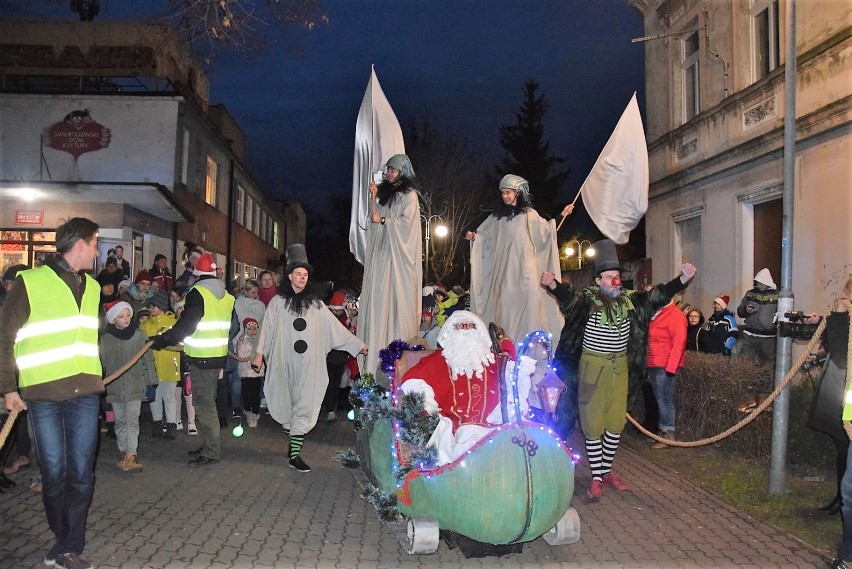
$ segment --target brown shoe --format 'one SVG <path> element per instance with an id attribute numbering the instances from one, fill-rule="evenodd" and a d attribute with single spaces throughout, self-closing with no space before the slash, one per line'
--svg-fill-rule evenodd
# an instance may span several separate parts
<path id="1" fill-rule="evenodd" d="M 126 462 L 127 458 L 127 453 L 123 452 L 122 452 L 118 461 L 115 466 L 116 466 L 116 468 L 120 470 L 124 470 L 124 466 Z"/>
<path id="2" fill-rule="evenodd" d="M 615 472 L 611 471 L 602 477 L 602 485 L 610 486 L 619 491 L 628 491 L 632 490 L 632 486 L 625 482 L 621 480 Z"/>
<path id="3" fill-rule="evenodd" d="M 659 437 L 673 441 L 676 441 L 675 431 L 665 431 L 657 433 Z M 650 448 L 657 449 L 664 449 L 671 447 L 666 442 L 655 441 Z"/>
<path id="4" fill-rule="evenodd" d="M 128 453 L 125 461 L 121 470 L 128 472 L 141 472 L 143 469 L 142 465 L 138 463 L 137 459 L 137 455 L 132 453 Z"/>

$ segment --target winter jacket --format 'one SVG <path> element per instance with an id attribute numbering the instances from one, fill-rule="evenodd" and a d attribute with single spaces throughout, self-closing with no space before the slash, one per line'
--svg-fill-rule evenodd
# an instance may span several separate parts
<path id="1" fill-rule="evenodd" d="M 687 324 L 686 317 L 676 304 L 671 303 L 659 311 L 652 319 L 649 327 L 648 340 L 648 349 L 647 368 L 664 368 L 667 374 L 674 374 L 684 365 Z"/>
<path id="2" fill-rule="evenodd" d="M 762 291 L 757 288 L 753 288 L 746 293 L 737 309 L 737 315 L 743 319 L 742 330 L 751 334 L 763 336 L 776 336 L 775 320 L 778 307 L 779 292 L 775 289 L 769 289 Z M 757 306 L 757 311 L 750 314 L 744 308 L 751 303 Z"/>
<path id="3" fill-rule="evenodd" d="M 238 361 L 237 366 L 239 377 L 260 377 L 265 375 L 265 364 L 262 362 L 259 371 L 254 371 L 251 367 L 251 359 L 256 352 L 257 342 L 258 336 L 251 337 L 244 333 L 238 339 L 236 347 L 236 354 L 240 360 L 244 359 L 247 361 Z"/>
<path id="4" fill-rule="evenodd" d="M 128 362 L 147 342 L 147 337 L 131 323 L 131 327 L 123 330 L 116 330 L 113 325 L 108 325 L 106 330 L 102 333 L 99 343 L 100 355 L 105 376 L 108 376 Z M 148 385 L 158 384 L 154 368 L 154 362 L 150 349 L 129 369 L 106 386 L 106 399 L 107 403 L 143 400 Z"/>
<path id="5" fill-rule="evenodd" d="M 168 381 L 177 382 L 180 378 L 180 353 L 182 350 L 179 345 L 161 350 L 152 350 L 155 366 L 156 376 L 159 381 Z M 172 328 L 177 320 L 176 316 L 171 312 L 166 312 L 156 316 L 150 316 L 140 327 L 141 331 L 148 337 L 156 336 Z"/>
<path id="6" fill-rule="evenodd" d="M 708 353 L 730 355 L 739 333 L 737 322 L 733 314 L 725 308 L 724 310 L 714 312 L 710 317 L 707 324 L 707 341 L 704 351 Z"/>

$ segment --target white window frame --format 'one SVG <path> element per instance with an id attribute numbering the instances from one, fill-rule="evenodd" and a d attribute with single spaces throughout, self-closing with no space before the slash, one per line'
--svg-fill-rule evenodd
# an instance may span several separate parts
<path id="1" fill-rule="evenodd" d="M 682 78 L 683 122 L 686 123 L 700 113 L 700 103 L 701 99 L 700 92 L 700 55 L 701 51 L 700 46 L 701 41 L 699 31 L 694 31 L 686 36 L 681 40 L 682 60 Z M 693 37 L 695 41 L 695 49 L 692 53 L 687 51 L 692 43 Z M 694 95 L 693 100 L 689 100 L 688 94 L 690 90 L 687 83 L 691 83 L 690 87 Z"/>
<path id="2" fill-rule="evenodd" d="M 204 201 L 211 206 L 216 207 L 217 203 L 218 164 L 216 162 L 209 154 L 207 157 L 206 180 Z"/>
<path id="3" fill-rule="evenodd" d="M 237 187 L 237 191 L 235 207 L 234 218 L 238 223 L 243 224 L 244 220 L 245 202 L 245 191 L 242 186 L 238 185 Z"/>
<path id="4" fill-rule="evenodd" d="M 259 202 L 255 202 L 255 209 L 254 224 L 252 230 L 256 236 L 260 236 L 259 230 L 260 226 L 261 208 Z"/>
<path id="5" fill-rule="evenodd" d="M 751 23 L 752 53 L 752 60 L 753 80 L 758 81 L 770 73 L 780 65 L 780 25 L 779 0 L 753 0 L 749 12 Z M 760 20 L 765 17 L 766 21 L 766 37 L 760 37 Z M 761 63 L 761 56 L 766 58 L 766 69 Z"/>
<path id="6" fill-rule="evenodd" d="M 249 230 L 252 231 L 253 215 L 253 200 L 250 195 L 246 195 L 245 202 L 245 216 L 243 225 Z"/>
<path id="7" fill-rule="evenodd" d="M 189 159 L 190 143 L 190 130 L 184 126 L 183 132 L 181 162 L 181 173 L 180 178 L 181 182 L 184 186 L 188 186 Z"/>

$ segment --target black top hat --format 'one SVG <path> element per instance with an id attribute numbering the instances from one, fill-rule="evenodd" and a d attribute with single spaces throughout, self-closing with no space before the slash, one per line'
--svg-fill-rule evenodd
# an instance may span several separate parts
<path id="1" fill-rule="evenodd" d="M 296 268 L 303 268 L 307 270 L 310 275 L 313 271 L 312 266 L 308 263 L 304 244 L 292 244 L 287 247 L 286 252 L 286 258 L 287 262 L 286 269 L 287 274 L 291 274 Z"/>
<path id="2" fill-rule="evenodd" d="M 604 239 L 597 242 L 593 245 L 595 253 L 594 257 L 595 269 L 597 274 L 607 271 L 614 270 L 621 271 L 621 266 L 617 254 L 616 245 L 611 239 Z"/>

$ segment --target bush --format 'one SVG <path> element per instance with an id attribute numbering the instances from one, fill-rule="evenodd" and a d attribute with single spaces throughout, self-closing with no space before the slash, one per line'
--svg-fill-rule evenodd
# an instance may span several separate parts
<path id="1" fill-rule="evenodd" d="M 689 352 L 677 388 L 675 400 L 678 439 L 687 441 L 707 438 L 723 432 L 747 416 L 738 409 L 744 402 L 755 397 L 760 401 L 773 390 L 774 371 L 772 366 L 747 358 L 732 358 L 720 355 Z M 830 436 L 811 430 L 806 426 L 814 393 L 814 386 L 809 382 L 791 382 L 789 387 L 788 448 L 788 462 L 792 465 L 821 470 L 834 470 L 835 448 Z M 771 448 L 772 410 L 771 405 L 758 418 L 718 443 L 722 449 L 763 461 L 768 460 Z M 635 418 L 644 416 L 641 399 L 637 397 L 631 412 Z"/>

